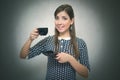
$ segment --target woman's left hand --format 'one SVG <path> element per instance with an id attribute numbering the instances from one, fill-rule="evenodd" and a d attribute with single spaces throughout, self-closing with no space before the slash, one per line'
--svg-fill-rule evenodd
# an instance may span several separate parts
<path id="1" fill-rule="evenodd" d="M 60 54 L 59 52 L 56 56 L 56 61 L 57 59 L 59 63 L 64 63 L 69 62 L 70 59 L 73 58 L 70 54 L 62 52 Z"/>

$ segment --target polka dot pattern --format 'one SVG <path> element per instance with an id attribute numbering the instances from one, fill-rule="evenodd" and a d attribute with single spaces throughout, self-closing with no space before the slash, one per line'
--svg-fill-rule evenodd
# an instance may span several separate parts
<path id="1" fill-rule="evenodd" d="M 30 49 L 29 56 L 28 54 L 28 59 L 29 59 L 38 55 L 42 53 L 47 56 L 48 56 L 47 70 L 46 79 L 47 80 L 76 80 L 76 73 L 74 69 L 72 67 L 68 62 L 66 63 L 60 63 L 55 59 L 52 57 L 50 56 L 54 55 L 55 49 L 54 40 L 54 36 L 50 36 L 48 37 L 47 37 L 39 42 L 34 46 L 31 48 Z M 90 70 L 88 55 L 87 48 L 85 42 L 81 39 L 77 38 L 77 41 L 80 54 L 79 58 L 79 62 L 85 66 Z M 64 52 L 69 54 L 73 56 L 73 48 L 74 47 L 70 46 L 70 40 L 61 39 L 60 41 L 59 39 L 59 50 L 57 51 L 62 52 Z M 48 52 L 49 50 L 49 54 Z"/>

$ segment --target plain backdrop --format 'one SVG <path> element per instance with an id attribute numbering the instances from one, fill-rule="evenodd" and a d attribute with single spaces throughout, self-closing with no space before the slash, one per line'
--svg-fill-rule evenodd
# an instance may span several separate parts
<path id="1" fill-rule="evenodd" d="M 91 68 L 91 70 L 89 73 L 89 78 L 85 79 L 77 75 L 77 80 L 118 80 L 120 79 L 119 75 L 119 71 L 120 65 L 119 59 L 120 53 L 119 55 L 120 49 L 120 36 L 119 38 L 120 30 L 120 21 L 119 17 L 120 11 L 119 12 L 120 5 L 119 7 L 119 2 L 115 0 L 5 0 L 1 0 L 0 3 L 0 80 L 45 80 L 46 71 L 47 63 L 47 57 L 42 54 L 33 58 L 29 60 L 25 59 L 25 60 L 19 58 L 19 54 L 20 50 L 25 42 L 29 36 L 30 32 L 36 27 L 48 27 L 49 31 L 47 35 L 45 36 L 40 36 L 33 42 L 32 46 L 36 44 L 37 42 L 45 37 L 49 36 L 54 34 L 54 12 L 57 7 L 62 4 L 69 4 L 73 7 L 75 15 L 76 35 L 80 38 L 85 39 L 83 40 L 87 43 L 89 59 Z"/>

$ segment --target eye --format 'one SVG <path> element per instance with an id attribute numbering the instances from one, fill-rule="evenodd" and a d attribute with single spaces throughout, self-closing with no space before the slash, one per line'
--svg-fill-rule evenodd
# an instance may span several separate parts
<path id="1" fill-rule="evenodd" d="M 62 18 L 65 20 L 69 19 L 68 18 L 64 16 Z"/>

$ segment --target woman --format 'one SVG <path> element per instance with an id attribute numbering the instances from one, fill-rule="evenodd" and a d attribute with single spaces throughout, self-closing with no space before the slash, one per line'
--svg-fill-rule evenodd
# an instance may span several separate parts
<path id="1" fill-rule="evenodd" d="M 54 14 L 55 20 L 55 35 L 47 37 L 40 41 L 34 46 L 31 49 L 30 46 L 33 40 L 37 38 L 39 35 L 37 28 L 32 31 L 29 38 L 26 42 L 21 50 L 20 57 L 22 58 L 26 58 L 27 56 L 29 60 L 31 58 L 42 53 L 48 56 L 47 70 L 46 79 L 47 80 L 76 80 L 76 72 L 78 72 L 78 74 L 86 78 L 88 77 L 88 70 L 90 70 L 87 49 L 85 42 L 81 39 L 77 37 L 76 38 L 75 31 L 74 18 L 74 14 L 73 10 L 71 6 L 67 4 L 66 4 L 59 6 L 56 10 Z M 55 55 L 54 57 L 51 55 Z"/>

